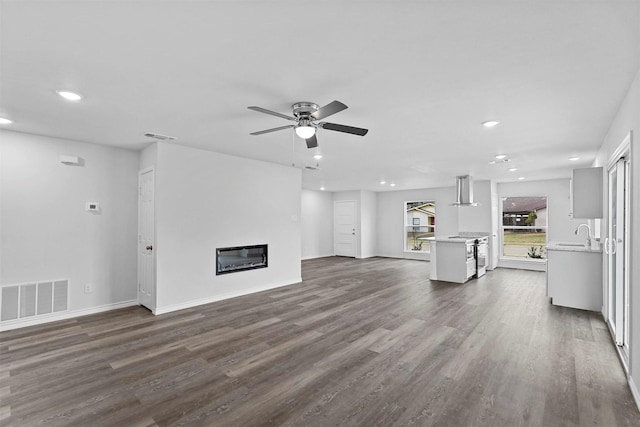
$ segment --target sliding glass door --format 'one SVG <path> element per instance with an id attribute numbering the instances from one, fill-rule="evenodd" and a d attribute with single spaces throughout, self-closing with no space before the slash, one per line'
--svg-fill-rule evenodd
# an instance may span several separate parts
<path id="1" fill-rule="evenodd" d="M 616 344 L 620 347 L 625 363 L 628 359 L 629 343 L 629 251 L 630 191 L 630 173 L 628 153 L 623 153 L 619 158 L 609 165 L 608 174 L 608 215 L 609 219 L 605 249 L 607 255 L 608 287 L 608 321 L 613 332 Z"/>

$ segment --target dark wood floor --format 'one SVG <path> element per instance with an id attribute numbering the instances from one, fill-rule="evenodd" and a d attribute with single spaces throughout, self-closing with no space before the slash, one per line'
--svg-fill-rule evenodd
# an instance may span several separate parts
<path id="1" fill-rule="evenodd" d="M 325 258 L 303 262 L 303 283 L 156 317 L 138 307 L 2 333 L 0 337 L 0 425 L 139 426 L 194 425 L 220 426 L 286 425 L 295 426 L 588 426 L 639 426 L 640 419 L 606 327 L 599 314 L 551 306 L 545 296 L 545 273 L 501 269 L 463 285 L 429 281 L 427 262 L 379 258 L 367 259 Z"/>

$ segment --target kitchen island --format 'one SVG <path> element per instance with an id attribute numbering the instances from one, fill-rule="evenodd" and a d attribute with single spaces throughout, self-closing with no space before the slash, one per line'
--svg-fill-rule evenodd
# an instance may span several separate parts
<path id="1" fill-rule="evenodd" d="M 430 243 L 430 279 L 458 283 L 465 283 L 476 274 L 476 262 L 473 251 L 475 238 L 459 236 L 454 237 L 434 238 L 435 237 L 426 238 Z"/>

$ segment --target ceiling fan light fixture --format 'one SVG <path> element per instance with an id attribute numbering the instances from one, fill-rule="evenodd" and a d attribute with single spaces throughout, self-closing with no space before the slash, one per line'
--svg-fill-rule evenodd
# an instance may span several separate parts
<path id="1" fill-rule="evenodd" d="M 315 133 L 316 129 L 307 121 L 301 120 L 299 124 L 295 127 L 295 131 L 298 136 L 303 139 L 307 139 L 315 135 Z"/>
<path id="2" fill-rule="evenodd" d="M 368 134 L 368 129 L 361 128 L 333 123 L 321 122 L 316 122 L 341 111 L 349 107 L 338 101 L 334 101 L 321 108 L 317 104 L 308 102 L 299 102 L 292 105 L 292 116 L 287 115 L 256 106 L 250 106 L 246 108 L 259 112 L 275 116 L 296 122 L 297 123 L 256 132 L 251 132 L 250 135 L 260 135 L 281 130 L 294 128 L 296 135 L 300 138 L 305 140 L 308 149 L 314 149 L 318 147 L 318 142 L 316 136 L 318 128 L 350 134 L 362 136 Z"/>

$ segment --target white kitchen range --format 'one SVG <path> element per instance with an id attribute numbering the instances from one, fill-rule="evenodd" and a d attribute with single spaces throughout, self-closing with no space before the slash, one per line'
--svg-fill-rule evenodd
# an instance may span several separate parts
<path id="1" fill-rule="evenodd" d="M 435 280 L 459 283 L 464 283 L 473 278 L 478 278 L 483 276 L 486 272 L 489 258 L 488 253 L 488 235 L 475 233 L 460 233 L 460 235 L 440 238 L 429 238 L 431 249 L 431 258 L 430 279 Z"/>

